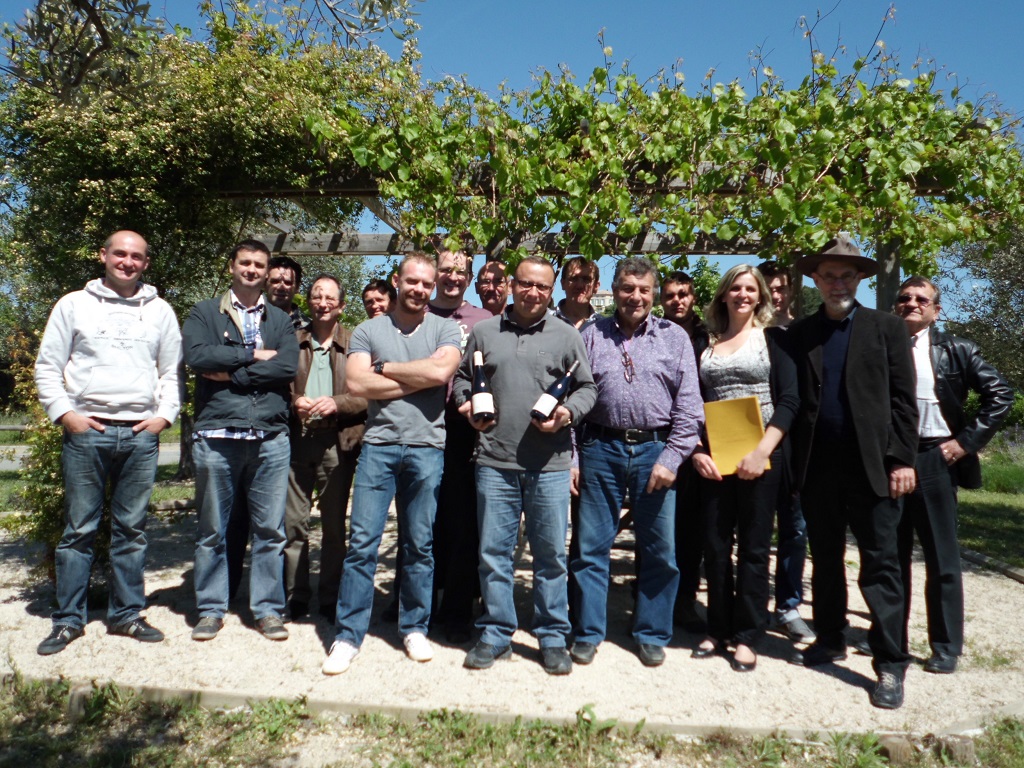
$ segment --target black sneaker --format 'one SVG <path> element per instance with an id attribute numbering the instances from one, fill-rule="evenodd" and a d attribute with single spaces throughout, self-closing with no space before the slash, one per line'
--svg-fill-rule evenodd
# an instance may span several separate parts
<path id="1" fill-rule="evenodd" d="M 582 665 L 587 665 L 593 662 L 595 656 L 597 651 L 597 645 L 593 643 L 578 641 L 571 646 L 570 655 L 573 661 Z"/>
<path id="2" fill-rule="evenodd" d="M 163 641 L 165 637 L 163 633 L 151 625 L 142 616 L 135 619 L 112 626 L 108 628 L 108 634 L 127 636 L 142 642 L 155 643 Z"/>
<path id="3" fill-rule="evenodd" d="M 871 704 L 876 707 L 886 709 L 896 709 L 901 707 L 904 702 L 903 680 L 895 674 L 888 672 L 882 672 L 870 697 Z"/>
<path id="4" fill-rule="evenodd" d="M 571 656 L 565 647 L 541 647 L 542 664 L 545 671 L 551 675 L 566 675 L 570 673 L 573 665 Z"/>
<path id="5" fill-rule="evenodd" d="M 223 627 L 223 620 L 219 618 L 210 616 L 201 617 L 191 634 L 192 639 L 196 641 L 208 641 L 214 639 Z"/>
<path id="6" fill-rule="evenodd" d="M 511 653 L 511 646 L 506 646 L 498 647 L 481 641 L 476 644 L 467 654 L 464 661 L 463 666 L 470 669 L 488 669 L 498 660 L 508 657 Z"/>
<path id="7" fill-rule="evenodd" d="M 283 620 L 279 617 L 275 615 L 269 615 L 258 620 L 256 624 L 258 631 L 267 638 L 274 641 L 283 641 L 288 639 L 289 635 L 288 629 L 284 625 Z"/>
<path id="8" fill-rule="evenodd" d="M 39 655 L 50 655 L 58 653 L 64 650 L 67 645 L 84 634 L 84 630 L 80 628 L 68 625 L 55 625 L 46 639 L 39 644 L 37 651 Z"/>

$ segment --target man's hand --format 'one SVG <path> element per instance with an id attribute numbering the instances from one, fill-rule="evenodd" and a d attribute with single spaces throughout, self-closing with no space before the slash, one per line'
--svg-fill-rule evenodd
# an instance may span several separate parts
<path id="1" fill-rule="evenodd" d="M 579 496 L 579 485 L 580 471 L 578 467 L 572 467 L 570 470 L 570 491 L 572 496 Z"/>
<path id="2" fill-rule="evenodd" d="M 566 407 L 560 405 L 555 410 L 551 418 L 543 422 L 533 418 L 532 422 L 537 429 L 546 433 L 555 433 L 568 426 L 571 422 L 571 414 Z"/>
<path id="3" fill-rule="evenodd" d="M 257 349 L 253 351 L 253 356 L 254 360 L 261 361 L 269 360 L 275 357 L 277 353 L 277 350 L 271 349 Z"/>
<path id="4" fill-rule="evenodd" d="M 91 429 L 101 432 L 105 432 L 105 426 L 94 418 L 80 414 L 74 411 L 69 411 L 60 417 L 59 422 L 67 431 L 73 434 L 78 434 L 83 433 Z"/>
<path id="5" fill-rule="evenodd" d="M 721 481 L 723 478 L 711 456 L 704 452 L 695 452 L 691 459 L 695 468 L 700 476 L 710 480 Z"/>
<path id="6" fill-rule="evenodd" d="M 657 490 L 671 486 L 675 481 L 677 475 L 661 465 L 656 463 L 653 468 L 645 489 L 647 493 L 651 493 Z"/>
<path id="7" fill-rule="evenodd" d="M 472 403 L 470 399 L 458 407 L 458 412 L 467 418 L 470 425 L 477 430 L 482 432 L 487 430 L 497 423 L 497 419 L 477 420 L 472 418 Z"/>
<path id="8" fill-rule="evenodd" d="M 955 438 L 945 442 L 940 445 L 941 452 L 944 459 L 948 465 L 952 465 L 964 457 L 967 453 L 960 443 Z"/>
<path id="9" fill-rule="evenodd" d="M 318 416 L 322 418 L 328 417 L 337 414 L 337 404 L 333 397 L 327 396 L 322 396 L 311 401 L 311 405 L 309 409 L 309 416 L 312 417 Z"/>
<path id="10" fill-rule="evenodd" d="M 889 475 L 889 489 L 891 498 L 896 499 L 904 495 L 911 493 L 916 487 L 916 475 L 915 471 L 912 467 L 902 466 L 894 466 Z"/>
<path id="11" fill-rule="evenodd" d="M 220 382 L 230 382 L 230 374 L 225 371 L 219 371 L 217 372 L 202 373 L 201 375 L 208 380 Z"/>
<path id="12" fill-rule="evenodd" d="M 170 422 L 161 417 L 152 417 L 141 421 L 133 427 L 133 433 L 137 434 L 143 430 L 158 434 L 171 426 Z"/>

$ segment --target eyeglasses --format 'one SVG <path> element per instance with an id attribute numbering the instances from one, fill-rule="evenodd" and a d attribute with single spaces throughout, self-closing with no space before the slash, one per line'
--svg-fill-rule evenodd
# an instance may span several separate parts
<path id="1" fill-rule="evenodd" d="M 499 287 L 505 283 L 504 279 L 497 279 L 485 280 L 477 279 L 477 286 L 488 287 Z"/>
<path id="2" fill-rule="evenodd" d="M 930 299 L 915 296 L 908 294 L 900 294 L 897 298 L 897 304 L 906 304 L 915 301 L 919 307 L 926 308 L 934 302 Z"/>
<path id="3" fill-rule="evenodd" d="M 853 272 L 849 272 L 838 275 L 815 273 L 820 280 L 827 284 L 841 282 L 845 284 L 849 284 L 859 278 L 859 273 Z"/>
<path id="4" fill-rule="evenodd" d="M 634 364 L 628 352 L 624 348 L 622 351 L 622 361 L 624 368 L 624 377 L 627 383 L 632 383 L 635 375 L 635 369 Z"/>
<path id="5" fill-rule="evenodd" d="M 516 286 L 526 292 L 528 292 L 533 289 L 537 289 L 541 293 L 550 293 L 554 287 L 551 285 L 513 278 L 513 280 Z"/>
<path id="6" fill-rule="evenodd" d="M 438 270 L 438 273 L 445 276 L 450 277 L 454 275 L 467 277 L 471 275 L 471 271 L 467 270 L 460 270 L 456 268 L 446 267 Z"/>

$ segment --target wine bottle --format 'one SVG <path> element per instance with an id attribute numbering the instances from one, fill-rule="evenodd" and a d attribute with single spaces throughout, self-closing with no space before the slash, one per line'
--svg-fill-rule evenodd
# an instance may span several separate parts
<path id="1" fill-rule="evenodd" d="M 485 374 L 483 366 L 483 357 L 481 351 L 473 351 L 473 366 L 474 370 L 473 377 L 471 403 L 471 418 L 475 421 L 481 422 L 493 420 L 495 417 L 494 400 L 490 384 Z"/>
<path id="2" fill-rule="evenodd" d="M 544 422 L 550 419 L 556 408 L 565 398 L 568 393 L 572 379 L 579 365 L 579 361 L 574 361 L 564 374 L 553 383 L 538 399 L 530 412 L 531 418 Z"/>

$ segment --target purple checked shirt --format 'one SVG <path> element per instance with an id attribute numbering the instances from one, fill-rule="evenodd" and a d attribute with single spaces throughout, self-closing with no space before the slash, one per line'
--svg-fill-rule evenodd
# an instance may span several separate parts
<path id="1" fill-rule="evenodd" d="M 669 440 L 656 463 L 677 474 L 680 465 L 693 451 L 703 426 L 703 403 L 700 393 L 695 359 L 687 333 L 674 323 L 649 315 L 639 325 L 631 338 L 627 339 L 614 316 L 601 319 L 583 329 L 581 333 L 598 389 L 597 402 L 585 421 L 616 429 L 635 429 L 652 430 L 670 428 Z M 627 380 L 624 350 L 632 362 L 632 381 Z"/>

